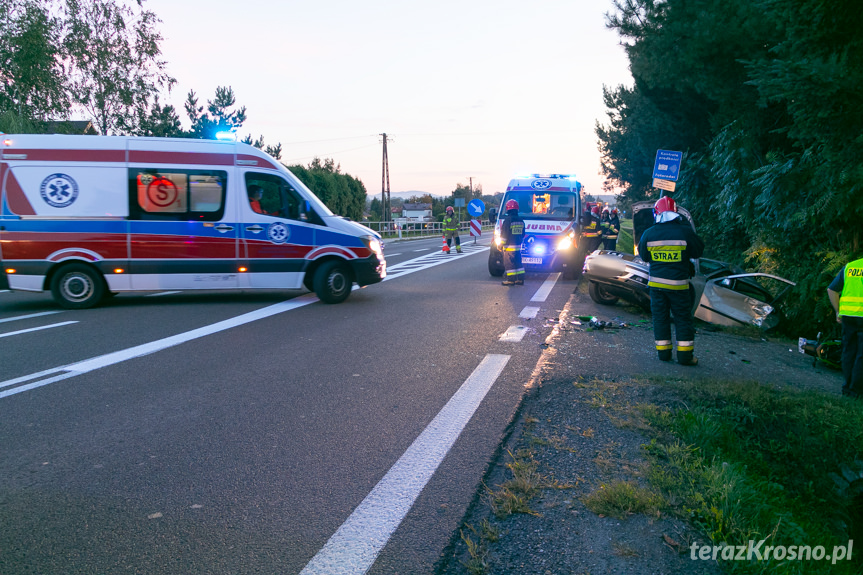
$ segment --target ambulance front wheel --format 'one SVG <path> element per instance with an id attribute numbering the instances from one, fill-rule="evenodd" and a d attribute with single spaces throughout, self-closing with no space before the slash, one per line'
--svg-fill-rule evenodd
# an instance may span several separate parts
<path id="1" fill-rule="evenodd" d="M 52 294 L 56 302 L 61 306 L 68 309 L 83 309 L 93 307 L 101 301 L 105 293 L 105 282 L 101 275 L 95 270 L 85 264 L 68 264 L 57 271 L 52 280 L 51 285 Z"/>
<path id="2" fill-rule="evenodd" d="M 353 280 L 349 269 L 342 263 L 334 260 L 325 263 L 319 267 L 315 273 L 314 282 L 314 290 L 318 298 L 325 303 L 333 304 L 342 302 L 348 297 L 352 289 Z"/>

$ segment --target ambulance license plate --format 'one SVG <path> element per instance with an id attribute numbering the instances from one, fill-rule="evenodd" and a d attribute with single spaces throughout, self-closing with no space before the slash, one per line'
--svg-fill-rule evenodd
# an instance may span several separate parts
<path id="1" fill-rule="evenodd" d="M 522 263 L 527 264 L 541 264 L 542 262 L 542 258 L 540 257 L 523 257 L 522 259 Z"/>

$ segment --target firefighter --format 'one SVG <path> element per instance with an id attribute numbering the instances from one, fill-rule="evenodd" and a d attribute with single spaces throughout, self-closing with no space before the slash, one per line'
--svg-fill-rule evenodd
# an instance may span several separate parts
<path id="1" fill-rule="evenodd" d="M 858 259 L 845 265 L 828 288 L 828 297 L 836 313 L 837 320 L 842 326 L 842 369 L 845 382 L 842 388 L 843 395 L 859 398 L 863 397 L 863 259 Z"/>
<path id="2" fill-rule="evenodd" d="M 643 233 L 638 245 L 638 252 L 642 259 L 649 264 L 649 286 L 656 350 L 661 361 L 670 361 L 672 357 L 671 324 L 672 316 L 674 321 L 677 341 L 677 361 L 682 365 L 694 366 L 699 362 L 694 356 L 694 341 L 695 331 L 692 313 L 692 288 L 689 283 L 694 271 L 690 260 L 700 258 L 705 245 L 688 222 L 676 212 L 676 204 L 672 198 L 664 196 L 655 203 L 654 214 L 655 224 Z"/>
<path id="3" fill-rule="evenodd" d="M 591 253 L 598 248 L 601 241 L 600 212 L 598 206 L 593 206 L 590 212 L 585 212 L 582 227 L 582 235 L 585 252 L 587 254 Z"/>
<path id="4" fill-rule="evenodd" d="M 618 239 L 620 228 L 620 222 L 617 208 L 612 208 L 609 213 L 607 226 L 603 237 L 604 249 L 612 251 L 616 250 L 616 244 Z"/>
<path id="5" fill-rule="evenodd" d="M 523 241 L 525 226 L 524 221 L 519 215 L 519 206 L 517 201 L 511 199 L 505 203 L 505 214 L 500 223 L 500 235 L 502 242 L 505 275 L 502 285 L 510 286 L 524 284 L 525 271 L 522 264 L 521 253 L 521 246 Z"/>
<path id="6" fill-rule="evenodd" d="M 453 206 L 446 206 L 446 213 L 443 220 L 444 236 L 446 240 L 446 247 L 442 250 L 450 254 L 450 247 L 453 236 L 455 240 L 456 251 L 461 254 L 462 252 L 459 235 L 458 236 L 460 222 L 458 216 L 455 215 Z"/>

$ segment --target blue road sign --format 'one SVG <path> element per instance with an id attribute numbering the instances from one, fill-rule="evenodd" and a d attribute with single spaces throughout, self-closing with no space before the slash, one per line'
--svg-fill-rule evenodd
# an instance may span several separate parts
<path id="1" fill-rule="evenodd" d="M 483 200 L 478 199 L 474 199 L 470 201 L 467 207 L 467 210 L 470 215 L 474 217 L 481 217 L 484 212 L 485 208 Z"/>
<path id="2" fill-rule="evenodd" d="M 659 179 L 672 181 L 676 182 L 679 174 L 682 157 L 682 152 L 676 151 L 658 150 L 657 152 L 653 175 L 653 179 Z"/>

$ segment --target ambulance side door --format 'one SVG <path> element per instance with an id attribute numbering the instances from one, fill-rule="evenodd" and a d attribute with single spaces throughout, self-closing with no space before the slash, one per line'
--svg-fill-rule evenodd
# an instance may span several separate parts
<path id="1" fill-rule="evenodd" d="M 238 225 L 232 217 L 235 212 L 228 204 L 229 172 L 233 172 L 232 168 L 217 166 L 212 168 L 162 167 L 137 167 L 129 167 L 130 270 L 133 290 L 187 289 L 229 289 L 239 287 L 238 254 Z"/>
<path id="2" fill-rule="evenodd" d="M 245 188 L 238 195 L 240 199 L 239 214 L 243 222 L 240 229 L 241 247 L 241 259 L 248 272 L 241 277 L 241 282 L 248 282 L 248 287 L 281 289 L 288 288 L 300 288 L 308 262 L 305 257 L 315 246 L 316 224 L 323 224 L 294 186 L 280 174 L 251 171 L 245 171 L 239 185 Z"/>

